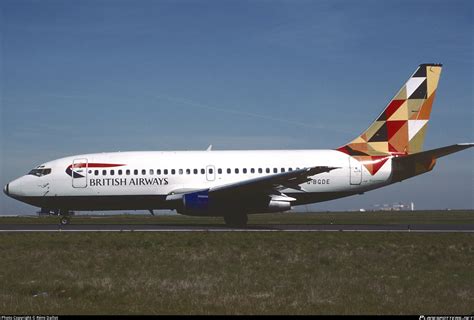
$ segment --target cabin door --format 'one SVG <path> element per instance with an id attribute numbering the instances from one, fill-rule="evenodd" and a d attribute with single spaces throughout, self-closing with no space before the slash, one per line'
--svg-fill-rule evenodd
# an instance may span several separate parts
<path id="1" fill-rule="evenodd" d="M 349 157 L 350 165 L 350 184 L 353 185 L 360 185 L 362 180 L 362 165 L 359 161 L 352 157 Z"/>
<path id="2" fill-rule="evenodd" d="M 88 162 L 88 160 L 84 158 L 80 159 L 74 159 L 73 163 L 71 167 L 72 185 L 75 188 L 83 188 L 87 187 Z"/>

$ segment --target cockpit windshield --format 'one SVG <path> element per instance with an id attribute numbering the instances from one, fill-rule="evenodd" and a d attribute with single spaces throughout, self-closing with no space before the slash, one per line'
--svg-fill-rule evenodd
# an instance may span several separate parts
<path id="1" fill-rule="evenodd" d="M 50 174 L 51 173 L 51 169 L 49 168 L 34 168 L 36 169 L 32 169 L 28 174 L 30 175 L 34 175 L 38 177 L 39 177 Z"/>

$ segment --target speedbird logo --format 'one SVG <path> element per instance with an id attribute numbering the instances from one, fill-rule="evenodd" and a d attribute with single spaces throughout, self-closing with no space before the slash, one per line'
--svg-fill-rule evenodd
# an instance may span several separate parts
<path id="1" fill-rule="evenodd" d="M 163 185 L 168 185 L 168 178 L 166 177 L 158 178 L 160 177 L 155 178 L 135 177 L 136 178 L 128 177 L 103 177 L 101 178 L 90 178 L 88 181 L 88 185 L 91 187 L 118 186 L 140 186 Z M 82 171 L 83 169 L 88 170 L 94 168 L 111 168 L 125 166 L 125 164 L 96 163 L 95 163 L 78 163 L 72 164 L 67 167 L 65 171 L 68 175 L 74 178 L 85 178 L 86 173 Z"/>
<path id="2" fill-rule="evenodd" d="M 72 164 L 67 167 L 65 171 L 68 175 L 74 178 L 83 178 L 86 176 L 81 174 L 76 171 L 71 170 L 73 169 L 84 168 L 88 169 L 95 168 L 107 168 L 124 166 L 124 164 L 119 164 L 99 163 L 75 163 L 77 164 Z"/>

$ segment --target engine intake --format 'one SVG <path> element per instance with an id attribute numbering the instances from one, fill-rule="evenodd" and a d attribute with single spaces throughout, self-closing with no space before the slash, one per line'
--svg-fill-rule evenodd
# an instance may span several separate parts
<path id="1" fill-rule="evenodd" d="M 185 194 L 182 199 L 183 201 L 182 208 L 177 212 L 181 212 L 185 214 L 189 214 L 196 213 L 194 214 L 202 213 L 208 211 L 209 207 L 209 198 L 208 191 L 201 191 L 187 194 Z"/>

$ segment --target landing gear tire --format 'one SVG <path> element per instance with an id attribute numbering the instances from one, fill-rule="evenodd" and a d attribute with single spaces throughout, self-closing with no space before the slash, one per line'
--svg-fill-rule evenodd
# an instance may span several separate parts
<path id="1" fill-rule="evenodd" d="M 60 221 L 60 225 L 68 225 L 70 222 L 70 211 L 66 209 L 60 209 L 59 211 Z"/>
<path id="2" fill-rule="evenodd" d="M 60 220 L 60 224 L 63 225 L 68 225 L 70 222 L 70 218 L 68 217 L 61 217 Z"/>
<path id="3" fill-rule="evenodd" d="M 230 214 L 223 217 L 226 224 L 228 227 L 232 227 L 243 228 L 247 226 L 248 218 L 246 214 Z"/>

